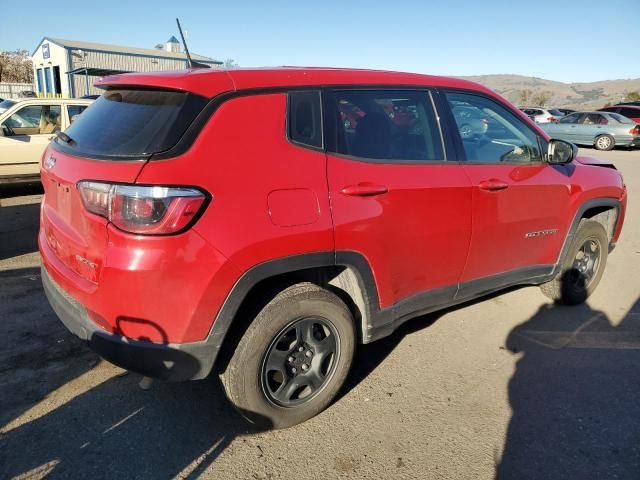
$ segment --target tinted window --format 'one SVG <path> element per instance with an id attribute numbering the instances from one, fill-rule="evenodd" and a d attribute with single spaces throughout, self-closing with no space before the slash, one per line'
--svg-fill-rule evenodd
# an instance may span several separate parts
<path id="1" fill-rule="evenodd" d="M 195 117 L 202 109 L 207 102 L 206 98 L 187 93 L 171 91 L 117 89 L 107 91 L 69 127 L 66 133 L 74 141 L 70 146 L 57 139 L 56 143 L 73 154 L 80 155 L 106 157 L 142 157 L 167 150 L 176 144 Z"/>
<path id="2" fill-rule="evenodd" d="M 523 162 L 540 161 L 541 157 L 538 136 L 530 129 L 514 114 L 496 102 L 484 97 L 470 94 L 456 93 L 447 93 L 447 98 L 452 110 L 455 121 L 464 149 L 467 161 L 484 162 Z M 455 112 L 463 110 L 473 111 L 473 115 L 469 117 L 464 117 Z"/>
<path id="3" fill-rule="evenodd" d="M 289 137 L 292 141 L 321 149 L 323 145 L 322 126 L 321 101 L 320 93 L 316 91 L 308 92 L 293 92 L 289 94 L 289 110 L 288 131 Z"/>
<path id="4" fill-rule="evenodd" d="M 564 115 L 560 110 L 556 109 L 550 109 L 549 112 L 550 113 L 555 116 L 562 116 Z"/>
<path id="5" fill-rule="evenodd" d="M 87 105 L 69 105 L 68 104 L 67 109 L 68 116 L 70 123 L 73 123 L 77 118 L 87 107 Z"/>
<path id="6" fill-rule="evenodd" d="M 414 91 L 368 90 L 348 90 L 334 92 L 335 120 L 337 124 L 337 138 L 336 153 L 365 158 L 391 161 L 398 160 L 420 161 L 444 159 L 441 137 L 429 94 L 425 92 Z"/>
<path id="7" fill-rule="evenodd" d="M 636 118 L 640 117 L 640 109 L 623 108 L 619 110 L 619 114 L 620 113 L 625 116 L 631 118 Z"/>
<path id="8" fill-rule="evenodd" d="M 6 136 L 25 135 L 52 134 L 60 130 L 61 126 L 61 107 L 58 105 L 29 105 L 20 109 L 3 122 L 2 128 Z"/>

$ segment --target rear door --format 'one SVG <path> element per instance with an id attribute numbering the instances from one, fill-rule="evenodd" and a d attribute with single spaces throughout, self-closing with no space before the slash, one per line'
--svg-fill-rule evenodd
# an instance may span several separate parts
<path id="1" fill-rule="evenodd" d="M 395 305 L 395 315 L 401 315 L 411 307 L 399 303 L 423 292 L 432 291 L 423 299 L 433 304 L 453 299 L 466 258 L 471 232 L 471 194 L 469 180 L 460 166 L 446 162 L 445 151 L 431 93 L 427 90 L 363 89 L 327 91 L 325 122 L 328 140 L 328 177 L 337 251 L 355 251 L 364 255 L 373 272 L 382 308 Z M 344 121 L 344 112 L 362 111 L 355 125 Z"/>
<path id="2" fill-rule="evenodd" d="M 31 103 L 18 108 L 7 118 L 3 121 L 1 126 L 3 134 L 0 138 L 0 176 L 38 175 L 38 163 L 47 145 L 55 135 L 62 127 L 62 104 L 43 104 Z"/>
<path id="3" fill-rule="evenodd" d="M 471 181 L 473 193 L 472 236 L 468 259 L 462 277 L 463 283 L 499 275 L 498 280 L 511 279 L 513 275 L 527 276 L 555 262 L 564 237 L 569 200 L 570 167 L 552 166 L 544 162 L 542 154 L 546 142 L 507 107 L 489 97 L 472 93 L 448 92 L 446 97 L 450 106 L 465 103 L 471 108 L 476 108 L 487 118 L 491 125 L 486 134 L 465 140 L 459 133 L 460 125 L 453 123 L 464 157 L 464 169 Z M 462 296 L 472 287 L 468 284 L 460 286 Z M 457 118 L 451 114 L 451 121 L 455 122 Z"/>
<path id="4" fill-rule="evenodd" d="M 84 208 L 77 187 L 78 182 L 85 180 L 109 183 L 134 183 L 143 166 L 153 153 L 166 150 L 174 145 L 206 103 L 207 99 L 195 95 L 174 91 L 112 89 L 107 92 L 74 122 L 65 132 L 71 140 L 68 144 L 58 137 L 51 145 L 45 154 L 41 170 L 41 178 L 45 193 L 42 209 L 40 243 L 42 249 L 49 249 L 52 254 L 45 257 L 56 259 L 51 266 L 59 270 L 69 269 L 77 275 L 64 275 L 77 279 L 76 287 L 90 290 L 98 280 L 106 261 L 104 254 L 108 239 L 108 221 L 104 218 L 90 213 Z"/>

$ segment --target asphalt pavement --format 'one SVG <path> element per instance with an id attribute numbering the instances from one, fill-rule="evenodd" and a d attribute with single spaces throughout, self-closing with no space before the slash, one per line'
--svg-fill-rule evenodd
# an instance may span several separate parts
<path id="1" fill-rule="evenodd" d="M 390 337 L 358 349 L 353 371 L 339 398 L 329 409 L 306 423 L 286 430 L 261 432 L 247 425 L 229 406 L 216 379 L 185 383 L 155 383 L 149 391 L 138 388 L 140 378 L 101 360 L 65 330 L 47 304 L 40 285 L 39 259 L 35 240 L 41 191 L 37 184 L 0 190 L 0 455 L 0 478 L 195 478 L 228 479 L 359 478 L 636 479 L 640 478 L 640 193 L 640 151 L 598 152 L 584 148 L 581 153 L 612 160 L 624 174 L 629 190 L 629 206 L 621 240 L 609 259 L 602 282 L 586 305 L 564 308 L 549 303 L 536 286 L 520 288 L 411 321 Z"/>

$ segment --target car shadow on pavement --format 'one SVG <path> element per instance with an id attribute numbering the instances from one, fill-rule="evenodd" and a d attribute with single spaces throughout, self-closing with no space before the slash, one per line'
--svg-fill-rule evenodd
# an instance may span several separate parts
<path id="1" fill-rule="evenodd" d="M 69 333 L 49 307 L 43 292 L 38 267 L 0 271 L 0 336 L 4 343 L 0 356 L 0 478 L 27 477 L 78 478 L 197 478 L 237 436 L 257 432 L 229 405 L 218 383 L 211 379 L 195 382 L 174 383 L 156 382 L 148 392 L 138 387 L 141 376 L 126 372 L 101 360 L 81 341 Z"/>
<path id="2" fill-rule="evenodd" d="M 496 468 L 496 479 L 543 479 L 639 478 L 640 463 L 640 299 L 638 299 L 619 324 L 613 325 L 607 315 L 584 304 L 572 307 L 550 304 L 543 306 L 527 321 L 512 330 L 507 339 L 507 349 L 519 357 L 516 370 L 509 383 L 509 397 L 512 413 L 502 457 Z"/>

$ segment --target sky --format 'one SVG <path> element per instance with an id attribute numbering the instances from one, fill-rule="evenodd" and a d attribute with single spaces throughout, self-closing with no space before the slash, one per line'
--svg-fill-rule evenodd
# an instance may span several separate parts
<path id="1" fill-rule="evenodd" d="M 180 17 L 190 51 L 221 60 L 232 58 L 242 67 L 290 65 L 370 68 L 442 75 L 519 74 L 566 82 L 581 82 L 640 77 L 640 0 L 510 0 L 370 1 L 285 1 L 159 0 L 148 2 L 140 0 L 97 2 L 69 0 L 58 2 L 31 0 L 27 13 L 3 16 L 0 28 L 0 51 L 22 48 L 33 51 L 43 36 L 150 48 L 174 35 L 179 38 L 174 18 Z"/>

